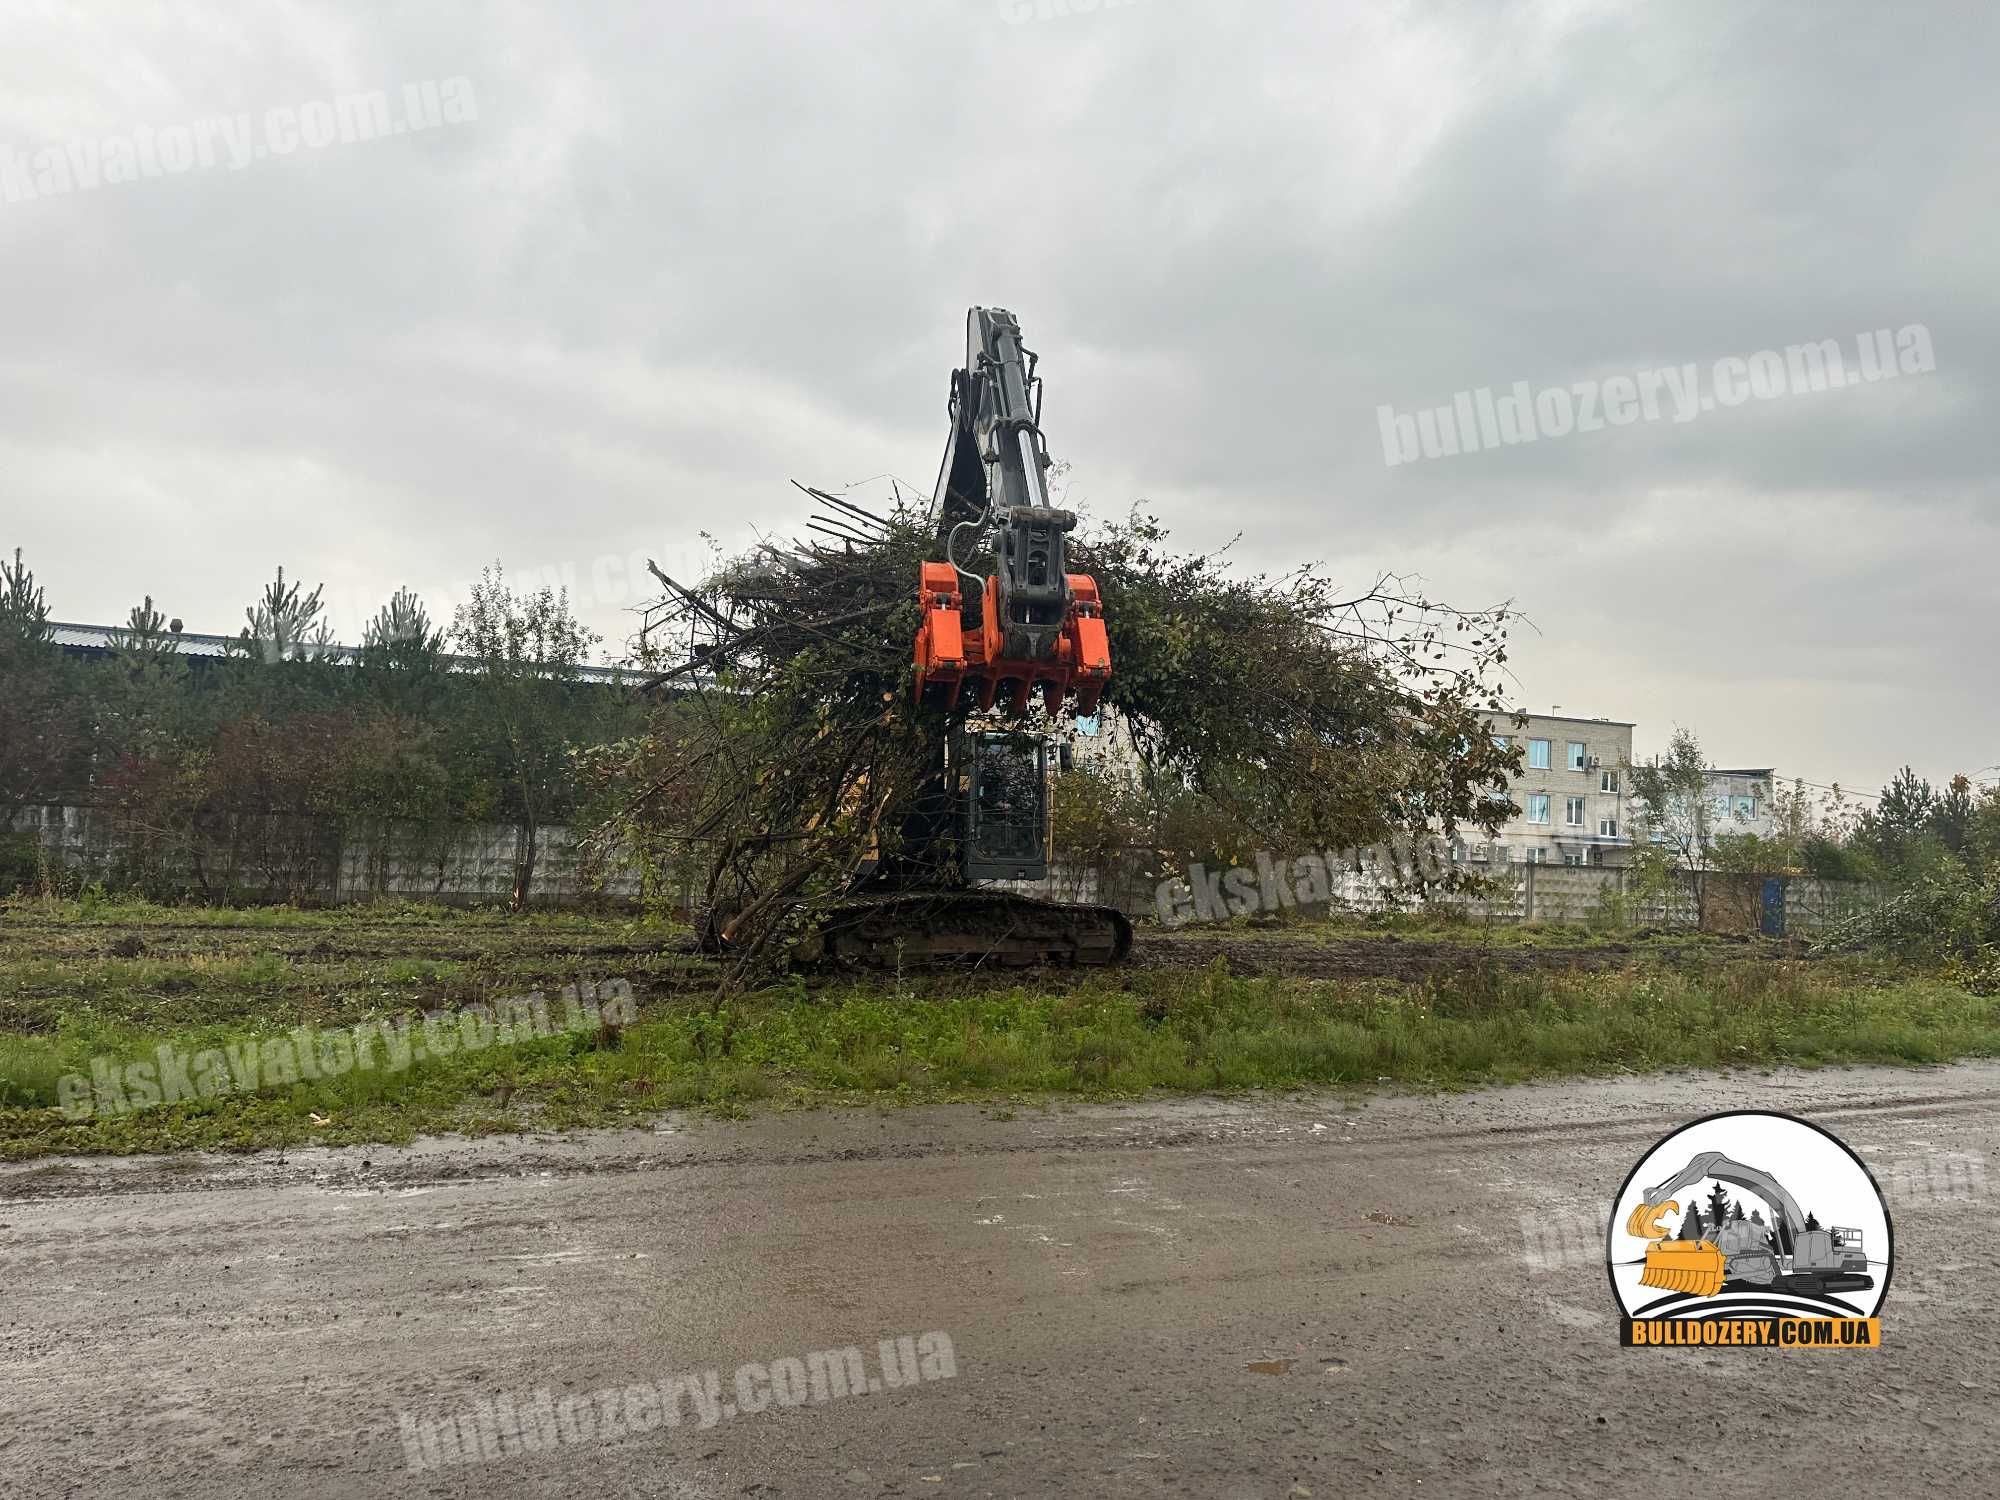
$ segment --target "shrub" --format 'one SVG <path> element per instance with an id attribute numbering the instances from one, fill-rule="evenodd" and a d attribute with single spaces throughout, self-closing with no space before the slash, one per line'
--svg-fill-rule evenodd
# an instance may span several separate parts
<path id="1" fill-rule="evenodd" d="M 1824 950 L 1850 948 L 1874 949 L 1921 961 L 1952 965 L 1955 972 L 1975 975 L 2000 968 L 2000 869 L 1980 879 L 1957 859 L 1947 859 L 1901 887 L 1883 901 L 1836 926 L 1819 947 Z"/>

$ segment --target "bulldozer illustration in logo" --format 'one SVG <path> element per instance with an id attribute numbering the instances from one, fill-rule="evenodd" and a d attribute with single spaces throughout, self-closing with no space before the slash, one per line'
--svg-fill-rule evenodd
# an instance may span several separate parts
<path id="1" fill-rule="evenodd" d="M 1715 1115 L 1684 1126 L 1658 1143 L 1635 1167 L 1619 1192 L 1606 1247 L 1612 1283 L 1624 1312 L 1621 1335 L 1626 1346 L 1727 1345 L 1779 1348 L 1878 1348 L 1893 1247 L 1889 1214 L 1873 1177 L 1857 1156 L 1833 1134 L 1796 1117 L 1763 1110 Z"/>

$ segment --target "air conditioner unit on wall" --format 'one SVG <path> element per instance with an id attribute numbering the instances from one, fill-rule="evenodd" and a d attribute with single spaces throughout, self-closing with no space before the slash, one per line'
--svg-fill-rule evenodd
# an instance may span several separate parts
<path id="1" fill-rule="evenodd" d="M 1601 758 L 1593 755 L 1588 758 L 1588 768 L 1593 769 L 1597 769 L 1601 767 Z"/>

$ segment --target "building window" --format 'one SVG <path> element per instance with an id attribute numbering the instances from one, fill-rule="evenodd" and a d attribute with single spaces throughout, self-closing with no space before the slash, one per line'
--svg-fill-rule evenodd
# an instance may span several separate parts
<path id="1" fill-rule="evenodd" d="M 1715 796 L 1712 800 L 1713 814 L 1718 820 L 1727 819 L 1730 812 L 1730 799 L 1727 794 Z"/>
<path id="2" fill-rule="evenodd" d="M 1551 742 L 1545 739 L 1529 739 L 1528 744 L 1528 769 L 1550 769 Z"/>
<path id="3" fill-rule="evenodd" d="M 1586 746 L 1584 742 L 1567 742 L 1567 760 L 1568 768 L 1573 771 L 1582 771 L 1586 769 Z"/>
<path id="4" fill-rule="evenodd" d="M 1598 826 L 1599 836 L 1616 839 L 1619 835 L 1619 826 L 1616 818 L 1600 818 Z"/>
<path id="5" fill-rule="evenodd" d="M 1510 845 L 1496 842 L 1492 847 L 1494 861 L 1503 864 L 1512 863 L 1512 850 Z"/>
<path id="6" fill-rule="evenodd" d="M 1512 740 L 1510 735 L 1496 734 L 1492 736 L 1495 747 L 1500 751 L 1505 752 L 1511 750 Z"/>
<path id="7" fill-rule="evenodd" d="M 1601 772 L 1600 783 L 1600 788 L 1603 793 L 1614 794 L 1619 793 L 1619 772 L 1615 770 L 1605 770 Z"/>
<path id="8" fill-rule="evenodd" d="M 1580 796 L 1570 796 L 1566 798 L 1565 818 L 1566 824 L 1573 827 L 1583 827 L 1585 819 L 1585 798 Z"/>
<path id="9" fill-rule="evenodd" d="M 1734 803 L 1737 818 L 1748 821 L 1754 816 L 1753 799 L 1749 797 L 1737 797 Z"/>
<path id="10" fill-rule="evenodd" d="M 1546 863 L 1546 849 L 1541 846 L 1528 846 L 1524 852 L 1524 859 L 1526 863 L 1539 865 Z"/>
<path id="11" fill-rule="evenodd" d="M 1537 793 L 1528 795 L 1527 822 L 1535 824 L 1548 824 L 1550 820 L 1550 798 L 1548 794 Z"/>
<path id="12" fill-rule="evenodd" d="M 1564 865 L 1573 867 L 1582 865 L 1584 862 L 1583 855 L 1565 852 L 1562 861 Z"/>

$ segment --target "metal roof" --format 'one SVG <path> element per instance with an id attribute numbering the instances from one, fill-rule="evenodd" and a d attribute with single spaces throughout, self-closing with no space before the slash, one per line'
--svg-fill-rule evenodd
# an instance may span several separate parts
<path id="1" fill-rule="evenodd" d="M 1561 723 L 1592 724 L 1614 727 L 1632 728 L 1636 727 L 1635 721 L 1622 721 L 1604 717 L 1543 713 L 1523 709 L 1517 710 L 1482 711 L 1489 720 L 1511 720 L 1518 715 L 1533 720 L 1541 720 Z"/>
<path id="2" fill-rule="evenodd" d="M 51 621 L 49 626 L 55 644 L 68 649 L 91 651 L 109 651 L 121 628 Z M 172 635 L 178 654 L 191 657 L 221 658 L 227 655 L 236 637 L 181 631 Z M 645 675 L 634 670 L 584 664 L 577 669 L 578 679 L 607 684 L 636 684 Z M 351 664 L 358 658 L 358 648 L 335 644 L 329 647 L 326 654 L 330 660 Z M 447 657 L 452 665 L 465 665 L 468 659 L 461 657 Z"/>
<path id="3" fill-rule="evenodd" d="M 122 633 L 118 628 L 62 622 L 49 622 L 55 643 L 65 647 L 85 649 L 110 649 L 116 635 Z M 182 632 L 174 635 L 179 654 L 204 657 L 219 657 L 226 654 L 229 637 Z"/>

